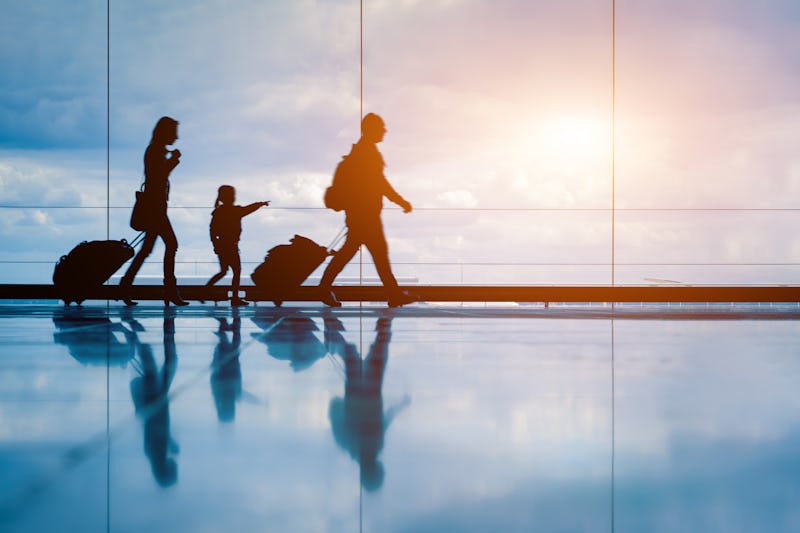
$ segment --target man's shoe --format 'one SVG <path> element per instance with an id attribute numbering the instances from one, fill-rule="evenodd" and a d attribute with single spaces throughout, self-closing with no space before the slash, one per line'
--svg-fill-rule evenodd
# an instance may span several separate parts
<path id="1" fill-rule="evenodd" d="M 235 298 L 231 300 L 231 306 L 237 307 L 250 305 L 249 304 L 249 302 L 240 298 Z"/>
<path id="2" fill-rule="evenodd" d="M 321 295 L 320 301 L 330 307 L 341 307 L 341 303 L 336 297 L 333 291 L 326 291 Z"/>
<path id="3" fill-rule="evenodd" d="M 404 291 L 398 291 L 388 298 L 388 306 L 393 308 L 405 305 L 416 301 L 414 297 L 413 297 Z"/>

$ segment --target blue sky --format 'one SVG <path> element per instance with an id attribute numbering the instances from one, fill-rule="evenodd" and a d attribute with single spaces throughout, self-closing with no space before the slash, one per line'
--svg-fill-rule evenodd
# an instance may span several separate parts
<path id="1" fill-rule="evenodd" d="M 171 215 L 181 245 L 178 256 L 185 274 L 211 275 L 214 258 L 206 236 L 209 213 L 218 184 L 235 185 L 241 204 L 268 198 L 274 205 L 246 219 L 241 251 L 245 261 L 260 261 L 266 249 L 300 232 L 323 243 L 332 238 L 342 216 L 316 208 L 337 160 L 357 138 L 359 105 L 359 4 L 353 1 L 243 2 L 110 2 L 110 72 L 106 71 L 106 2 L 82 0 L 65 9 L 61 3 L 9 4 L 0 8 L 0 183 L 0 280 L 47 282 L 55 259 L 83 239 L 133 237 L 126 224 L 133 193 L 141 180 L 141 157 L 157 117 L 168 114 L 180 120 L 182 163 L 172 177 Z M 396 272 L 428 282 L 608 283 L 610 234 L 611 170 L 611 2 L 572 0 L 562 2 L 364 1 L 364 110 L 383 114 L 390 132 L 382 146 L 390 180 L 418 209 L 408 216 L 390 210 L 385 217 Z M 617 1 L 615 200 L 617 208 L 800 208 L 800 90 L 800 7 L 791 1 L 750 2 L 629 2 Z M 617 282 L 640 283 L 646 276 L 690 282 L 787 282 L 798 279 L 800 240 L 794 234 L 799 212 L 620 212 L 615 219 L 618 263 L 791 263 L 781 267 L 619 266 Z M 106 78 L 110 79 L 110 226 L 106 228 Z M 591 263 L 579 268 L 509 263 Z M 507 211 L 544 208 L 568 211 Z"/>

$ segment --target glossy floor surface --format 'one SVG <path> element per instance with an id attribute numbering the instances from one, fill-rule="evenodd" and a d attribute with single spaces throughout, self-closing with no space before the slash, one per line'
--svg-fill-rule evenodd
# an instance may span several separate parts
<path id="1" fill-rule="evenodd" d="M 800 531 L 800 321 L 797 314 L 621 313 L 555 309 L 407 308 L 392 312 L 379 308 L 232 308 L 194 305 L 178 310 L 142 305 L 132 310 L 100 303 L 78 307 L 0 305 L 0 532 L 97 531 L 244 532 L 257 531 L 627 531 Z"/>

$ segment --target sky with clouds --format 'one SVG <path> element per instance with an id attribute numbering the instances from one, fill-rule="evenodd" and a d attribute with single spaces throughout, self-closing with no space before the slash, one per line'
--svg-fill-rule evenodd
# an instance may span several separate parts
<path id="1" fill-rule="evenodd" d="M 390 180 L 416 207 L 410 215 L 389 209 L 384 216 L 397 276 L 417 277 L 422 283 L 610 283 L 612 172 L 611 140 L 612 82 L 615 89 L 614 199 L 616 282 L 637 284 L 650 277 L 694 283 L 793 283 L 800 273 L 800 239 L 793 230 L 800 221 L 800 40 L 800 7 L 795 1 L 616 1 L 616 68 L 612 71 L 612 3 L 584 0 L 558 2 L 445 0 L 364 1 L 363 107 L 384 116 L 389 132 L 381 146 Z M 169 114 L 180 121 L 181 164 L 173 174 L 170 213 L 180 243 L 178 271 L 184 275 L 210 275 L 216 268 L 206 229 L 218 184 L 236 186 L 239 204 L 266 199 L 273 204 L 244 220 L 242 260 L 256 264 L 268 248 L 300 232 L 326 244 L 335 234 L 342 215 L 322 209 L 321 197 L 337 161 L 357 138 L 360 106 L 359 3 L 354 1 L 111 1 L 107 27 L 106 1 L 78 0 L 67 9 L 55 0 L 34 3 L 6 3 L 0 9 L 0 275 L 2 282 L 48 282 L 54 261 L 82 239 L 134 237 L 127 223 L 134 192 L 142 179 L 142 154 L 158 117 Z M 161 250 L 158 246 L 142 274 L 158 275 Z M 106 175 L 106 111 L 110 123 L 109 180 Z"/>

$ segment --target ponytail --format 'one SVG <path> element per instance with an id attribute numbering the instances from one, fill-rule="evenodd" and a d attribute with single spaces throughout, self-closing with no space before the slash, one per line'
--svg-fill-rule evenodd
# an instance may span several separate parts
<path id="1" fill-rule="evenodd" d="M 215 209 L 219 207 L 225 203 L 224 199 L 228 199 L 232 204 L 235 193 L 235 190 L 233 186 L 227 185 L 223 185 L 218 188 L 218 192 L 217 197 L 215 201 L 214 207 Z"/>

